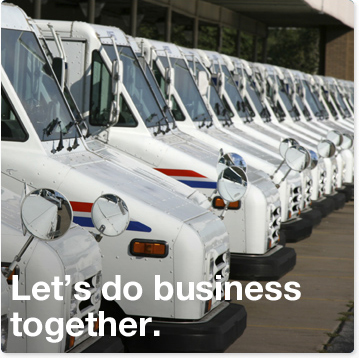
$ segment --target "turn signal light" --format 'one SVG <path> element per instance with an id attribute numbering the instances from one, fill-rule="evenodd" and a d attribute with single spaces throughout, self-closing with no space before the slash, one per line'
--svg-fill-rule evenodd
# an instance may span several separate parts
<path id="1" fill-rule="evenodd" d="M 73 336 L 67 335 L 67 350 L 71 349 L 71 347 L 72 349 L 75 343 L 75 337 Z"/>
<path id="2" fill-rule="evenodd" d="M 131 241 L 130 246 L 130 251 L 132 255 L 137 256 L 156 257 L 160 257 L 162 258 L 167 256 L 168 254 L 168 246 L 167 242 L 163 241 L 157 241 L 141 239 L 135 239 Z"/>
<path id="3" fill-rule="evenodd" d="M 98 317 L 94 324 L 94 332 L 98 331 L 99 327 L 99 319 Z"/>
<path id="4" fill-rule="evenodd" d="M 213 199 L 212 203 L 213 207 L 217 209 L 224 209 L 225 207 L 225 203 L 223 199 L 221 197 L 217 196 Z M 239 201 L 235 201 L 237 202 L 231 202 L 229 205 L 228 209 L 231 210 L 239 210 L 241 206 L 241 202 Z"/>

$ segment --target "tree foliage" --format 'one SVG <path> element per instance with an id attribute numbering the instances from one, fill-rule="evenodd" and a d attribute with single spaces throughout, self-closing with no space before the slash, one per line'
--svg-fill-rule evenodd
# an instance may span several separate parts
<path id="1" fill-rule="evenodd" d="M 308 73 L 316 74 L 318 72 L 319 64 L 319 29 L 311 28 L 275 28 L 269 30 L 267 60 L 268 63 L 288 68 L 295 69 Z"/>

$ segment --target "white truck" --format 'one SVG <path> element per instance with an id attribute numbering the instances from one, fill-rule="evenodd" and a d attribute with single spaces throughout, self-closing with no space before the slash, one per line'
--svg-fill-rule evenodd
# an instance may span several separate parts
<path id="1" fill-rule="evenodd" d="M 252 65 L 252 70 L 256 79 L 255 83 L 264 93 L 265 101 L 268 103 L 267 108 L 270 113 L 272 120 L 272 126 L 267 127 L 268 133 L 278 136 L 278 132 L 284 133 L 288 136 L 294 136 L 301 144 L 305 145 L 308 149 L 319 152 L 318 147 L 320 139 L 316 135 L 309 132 L 300 125 L 296 125 L 296 120 L 300 119 L 298 111 L 295 106 L 292 106 L 291 102 L 281 81 L 281 72 L 272 66 L 256 63 Z M 335 209 L 343 207 L 345 203 L 345 196 L 335 191 L 337 181 L 338 165 L 336 158 L 332 155 L 323 158 L 324 168 L 320 168 L 319 182 L 324 184 L 324 194 L 333 201 Z"/>
<path id="2" fill-rule="evenodd" d="M 288 165 L 281 165 L 282 172 L 278 173 L 278 168 L 283 159 L 278 150 L 280 146 L 280 141 L 253 129 L 253 126 L 247 125 L 248 116 L 243 109 L 245 103 L 236 87 L 237 85 L 231 75 L 230 70 L 234 70 L 234 66 L 228 57 L 211 51 L 181 49 L 187 57 L 188 64 L 198 82 L 201 74 L 207 73 L 207 80 L 212 77 L 208 90 L 204 97 L 207 102 L 207 107 L 211 110 L 214 121 L 215 127 L 219 128 L 222 133 L 211 128 L 208 129 L 208 134 L 218 137 L 230 138 L 229 136 L 234 137 L 237 142 L 249 152 L 259 157 L 263 161 L 258 164 L 261 169 L 267 172 L 275 183 L 285 181 L 281 185 L 281 195 L 282 204 L 290 198 L 290 193 L 291 187 L 295 186 L 300 180 L 302 181 L 301 198 L 300 202 L 293 201 L 293 206 L 296 205 L 298 214 L 300 210 L 300 217 L 306 219 L 311 222 L 313 226 L 319 225 L 321 218 L 320 212 L 311 209 L 310 205 L 312 198 L 312 192 L 315 187 L 313 184 L 311 169 L 306 169 L 301 171 L 299 180 L 299 173 L 291 173 L 287 177 Z M 282 217 L 282 223 L 287 221 L 290 217 Z M 291 217 L 294 218 L 296 210 L 292 210 Z M 212 72 L 208 73 L 206 68 L 210 68 Z M 214 86 L 217 83 L 218 94 Z M 290 183 L 286 183 L 289 179 Z"/>
<path id="3" fill-rule="evenodd" d="M 216 187 L 218 150 L 202 143 L 195 138 L 185 134 L 177 128 L 170 112 L 165 107 L 166 115 L 161 111 L 165 104 L 157 102 L 148 82 L 153 79 L 146 77 L 123 32 L 116 28 L 75 22 L 36 20 L 53 53 L 59 55 L 51 27 L 60 35 L 62 45 L 68 61 L 67 83 L 90 128 L 90 133 L 102 132 L 98 135 L 98 139 L 123 152 L 128 153 L 144 163 L 192 187 L 199 189 L 210 198 L 216 212 L 221 213 L 225 205 L 218 196 L 213 197 L 213 191 Z M 291 249 L 277 245 L 280 213 L 279 195 L 274 185 L 268 180 L 264 180 L 258 175 L 248 172 L 250 181 L 246 194 L 240 206 L 239 200 L 232 204 L 224 217 L 224 222 L 231 238 L 231 278 L 277 278 L 292 269 L 295 263 L 295 252 Z M 122 103 L 119 122 L 106 130 L 106 123 L 96 122 L 95 109 L 90 107 L 88 103 L 94 103 L 97 98 L 111 97 L 111 88 L 97 85 L 97 68 L 102 68 L 102 83 L 106 83 L 106 78 L 110 77 L 112 65 L 118 56 L 123 65 L 123 84 L 121 88 L 121 99 Z M 134 41 L 130 39 L 131 45 L 138 49 Z M 79 61 L 72 60 L 75 53 Z M 156 84 L 152 82 L 153 90 Z"/>
<path id="4" fill-rule="evenodd" d="M 345 193 L 347 201 L 351 199 L 352 195 L 354 160 L 353 146 L 354 142 L 351 132 L 339 126 L 334 122 L 328 120 L 328 113 L 321 104 L 315 93 L 312 92 L 307 79 L 311 75 L 306 75 L 299 71 L 295 71 L 286 69 L 282 69 L 283 74 L 287 79 L 287 84 L 293 94 L 302 117 L 302 121 L 314 132 L 335 142 L 337 149 L 337 153 L 342 159 L 343 170 L 337 172 L 340 177 L 336 191 Z"/>
<path id="5" fill-rule="evenodd" d="M 287 120 L 280 123 L 286 126 L 295 133 L 301 133 L 305 136 L 307 141 L 320 141 L 323 137 L 323 133 L 316 127 L 307 122 L 304 115 L 300 110 L 297 99 L 296 93 L 292 79 L 290 76 L 286 76 L 279 67 L 273 66 L 265 65 L 268 72 L 268 76 L 271 78 L 274 85 L 273 89 L 278 88 L 278 104 L 282 107 L 287 116 Z M 345 192 L 350 193 L 351 189 L 347 191 L 343 185 L 343 164 L 345 161 L 347 165 L 351 167 L 353 166 L 353 160 L 349 164 L 350 159 L 342 152 L 340 147 L 342 140 L 341 133 L 335 140 L 328 131 L 327 136 L 338 147 L 336 153 L 331 159 L 324 159 L 328 174 L 332 171 L 333 175 L 329 177 L 326 194 L 334 194 L 333 198 L 338 199 L 345 195 Z M 341 207 L 341 201 L 337 200 L 337 208 Z M 342 190 L 335 196 L 336 189 Z"/>
<path id="6" fill-rule="evenodd" d="M 281 201 L 281 237 L 288 241 L 296 241 L 310 236 L 313 224 L 310 220 L 300 219 L 298 215 L 301 209 L 302 199 L 302 184 L 299 176 L 290 174 L 286 179 L 286 171 L 282 168 L 275 172 L 282 160 L 277 154 L 274 158 L 270 153 L 262 151 L 254 147 L 253 143 L 238 136 L 234 137 L 225 131 L 219 122 L 214 111 L 210 112 L 210 105 L 204 101 L 187 64 L 179 48 L 172 44 L 157 41 L 138 39 L 138 43 L 143 45 L 146 59 L 152 64 L 156 79 L 162 88 L 165 82 L 171 83 L 166 95 L 170 106 L 172 99 L 176 101 L 177 124 L 181 130 L 218 149 L 222 147 L 226 151 L 243 153 L 249 165 L 248 167 L 251 173 L 261 176 L 263 180 L 270 180 L 279 190 Z M 172 79 L 167 78 L 172 71 Z M 270 175 L 275 177 L 271 180 Z M 277 165 L 270 163 L 274 161 Z"/>
<path id="7" fill-rule="evenodd" d="M 89 324 L 84 320 L 91 314 L 98 318 L 101 300 L 100 290 L 102 285 L 102 259 L 98 244 L 93 235 L 71 222 L 68 217 L 68 207 L 64 206 L 61 211 L 57 209 L 56 205 L 41 197 L 33 196 L 28 196 L 21 201 L 20 196 L 2 187 L 2 212 L 1 229 L 2 233 L 1 246 L 2 290 L 9 299 L 1 301 L 7 317 L 2 318 L 2 350 L 10 353 L 19 353 L 106 352 L 118 353 L 125 351 L 120 337 L 103 336 L 91 337 L 88 332 Z M 65 275 L 71 281 L 68 285 L 64 284 L 60 292 L 63 300 L 58 300 L 52 292 L 47 300 L 37 300 L 33 295 L 33 286 L 39 281 L 50 287 L 56 276 L 60 282 L 65 282 Z M 39 335 L 33 336 L 28 335 L 13 323 L 9 321 L 16 313 L 24 322 L 28 319 L 37 318 L 41 323 L 43 328 Z M 27 227 L 31 226 L 40 238 L 42 232 L 47 234 L 49 226 L 53 235 L 60 229 L 62 237 L 56 240 L 46 241 L 35 238 L 31 243 L 27 241 L 30 234 L 23 234 L 22 223 Z M 81 280 L 91 283 L 91 294 L 90 299 L 86 301 L 78 300 L 74 295 L 74 285 Z M 79 318 L 85 323 L 83 332 L 79 337 L 71 336 L 66 332 L 65 325 L 70 318 Z M 47 321 L 54 318 L 59 320 L 63 319 L 65 323 L 48 332 L 44 330 Z M 30 300 L 10 299 L 14 295 L 13 288 L 14 274 L 17 277 L 16 295 L 29 296 Z M 21 247 L 26 247 L 22 255 L 13 261 L 15 254 L 19 252 Z M 67 233 L 63 226 L 71 226 Z M 20 205 L 23 209 L 20 221 Z M 15 335 L 15 331 L 19 331 L 22 335 Z M 28 211 L 24 212 L 25 204 Z M 36 199 L 41 201 L 35 203 Z M 52 227 L 55 222 L 56 226 Z"/>
<path id="8" fill-rule="evenodd" d="M 180 282 L 185 287 L 202 282 L 210 282 L 213 290 L 224 285 L 229 277 L 229 238 L 224 225 L 217 216 L 184 197 L 194 195 L 199 202 L 202 196 L 186 187 L 181 192 L 158 175 L 154 176 L 131 160 L 117 157 L 111 159 L 109 153 L 102 155 L 103 148 L 95 143 L 90 144 L 81 137 L 81 132 L 72 115 L 39 42 L 37 28 L 20 8 L 7 4 L 2 4 L 2 73 L 2 185 L 20 194 L 24 182 L 33 187 L 51 187 L 62 192 L 71 202 L 75 222 L 97 233 L 89 214 L 96 198 L 105 193 L 112 193 L 121 197 L 131 209 L 130 224 L 119 240 L 103 240 L 99 243 L 103 258 L 102 282 L 116 282 L 116 275 L 121 275 L 122 286 L 136 281 L 141 287 L 144 294 L 136 300 L 125 298 L 108 301 L 102 300 L 101 309 L 118 320 L 129 316 L 138 322 L 145 317 L 156 318 L 146 325 L 146 335 L 141 337 L 140 332 L 122 341 L 130 352 L 201 352 L 223 351 L 244 331 L 246 324 L 246 312 L 243 306 L 224 301 L 224 293 L 218 294 L 205 301 L 199 299 L 182 301 L 176 288 L 172 300 L 158 302 L 155 298 L 155 276 L 160 275 L 161 281 L 168 281 L 175 289 Z M 130 296 L 136 296 L 135 289 L 130 291 Z"/>

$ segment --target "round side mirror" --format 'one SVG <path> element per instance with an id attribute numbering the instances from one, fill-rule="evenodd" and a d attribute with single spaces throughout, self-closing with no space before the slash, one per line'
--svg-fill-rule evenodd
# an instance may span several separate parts
<path id="1" fill-rule="evenodd" d="M 60 193 L 56 191 L 48 189 L 36 189 L 26 196 L 21 207 L 21 220 L 27 231 L 34 236 L 42 240 L 49 241 L 59 238 L 67 232 L 72 222 L 73 215 L 71 206 L 68 200 Z"/>
<path id="2" fill-rule="evenodd" d="M 283 140 L 282 140 L 279 147 L 279 151 L 282 158 L 285 158 L 286 151 L 289 149 L 287 148 L 297 145 L 299 146 L 299 144 L 295 139 L 291 138 L 287 138 Z"/>
<path id="3" fill-rule="evenodd" d="M 310 155 L 310 164 L 309 168 L 312 169 L 313 169 L 317 166 L 318 162 L 318 157 L 317 153 L 312 150 L 308 150 L 308 151 Z"/>
<path id="4" fill-rule="evenodd" d="M 329 132 L 328 131 L 326 138 L 332 142 L 337 146 L 340 146 L 342 144 L 343 140 L 343 135 L 337 130 L 333 130 Z"/>
<path id="5" fill-rule="evenodd" d="M 351 134 L 347 133 L 343 133 L 343 140 L 341 144 L 341 148 L 344 149 L 349 149 L 353 146 L 354 140 L 353 136 Z"/>
<path id="6" fill-rule="evenodd" d="M 240 168 L 241 168 L 245 173 L 247 169 L 247 165 L 246 162 L 243 157 L 238 154 L 230 152 L 230 153 L 223 154 L 218 160 L 217 167 L 217 174 L 219 175 L 225 168 L 233 166 L 236 166 Z"/>
<path id="7" fill-rule="evenodd" d="M 319 156 L 323 157 L 324 158 L 329 158 L 331 157 L 335 154 L 336 148 L 334 144 L 334 143 L 327 139 L 323 139 L 325 140 L 320 141 L 317 146 Z"/>
<path id="8" fill-rule="evenodd" d="M 92 220 L 95 227 L 101 234 L 108 236 L 117 236 L 125 231 L 129 223 L 129 212 L 126 203 L 119 197 L 115 195 L 111 194 L 106 194 L 99 197 L 92 206 L 91 215 Z"/>
<path id="9" fill-rule="evenodd" d="M 248 181 L 246 174 L 243 169 L 236 166 L 232 166 L 224 169 L 220 174 L 218 178 L 217 185 L 217 189 L 221 197 L 225 200 L 230 202 L 234 202 L 240 200 L 244 195 L 247 189 Z"/>
<path id="10" fill-rule="evenodd" d="M 298 145 L 288 148 L 285 154 L 285 157 L 287 165 L 293 170 L 300 172 L 307 168 L 310 163 L 311 158 L 309 152 L 302 146 Z"/>

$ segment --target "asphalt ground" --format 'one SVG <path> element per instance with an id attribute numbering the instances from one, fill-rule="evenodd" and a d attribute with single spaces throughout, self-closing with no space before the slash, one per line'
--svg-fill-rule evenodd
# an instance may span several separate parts
<path id="1" fill-rule="evenodd" d="M 349 341 L 353 339 L 353 325 L 347 313 L 354 301 L 354 201 L 346 203 L 343 209 L 337 210 L 322 220 L 321 224 L 315 229 L 310 237 L 304 240 L 286 246 L 295 248 L 297 255 L 297 263 L 293 270 L 277 281 L 281 284 L 283 294 L 286 293 L 283 287 L 288 281 L 294 281 L 300 284 L 301 298 L 295 301 L 289 301 L 283 297 L 276 301 L 270 301 L 264 297 L 257 301 L 250 301 L 244 293 L 244 288 L 249 281 L 241 281 L 243 288 L 242 300 L 237 300 L 235 288 L 231 287 L 231 296 L 232 302 L 244 305 L 247 311 L 247 327 L 242 336 L 238 339 L 227 349 L 225 353 L 290 353 L 323 352 L 327 351 L 340 352 L 350 349 L 350 345 L 346 344 L 345 348 L 339 345 L 334 346 L 336 341 L 341 338 L 333 339 L 340 328 L 339 337 L 344 330 Z M 345 317 L 349 318 L 343 327 Z M 264 288 L 266 282 L 260 282 Z"/>

